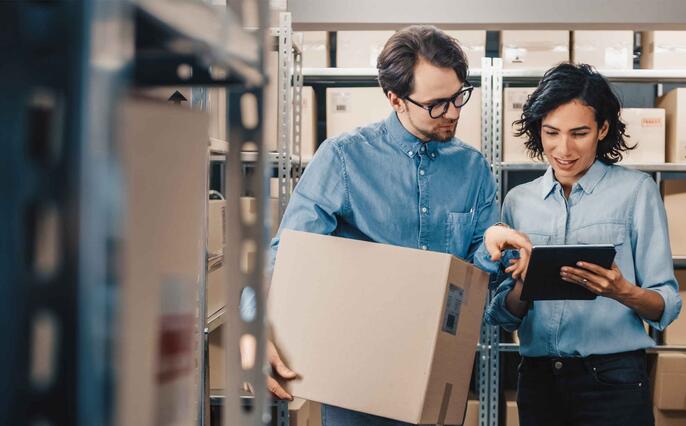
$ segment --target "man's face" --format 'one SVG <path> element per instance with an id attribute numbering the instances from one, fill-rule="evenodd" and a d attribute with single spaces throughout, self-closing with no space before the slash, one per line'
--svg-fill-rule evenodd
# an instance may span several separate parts
<path id="1" fill-rule="evenodd" d="M 440 101 L 449 99 L 461 89 L 463 84 L 458 78 L 456 72 L 450 68 L 443 68 L 433 65 L 424 59 L 420 59 L 415 66 L 414 73 L 414 89 L 410 96 L 417 103 L 428 106 Z M 450 103 L 448 110 L 445 115 L 436 119 L 431 118 L 427 110 L 406 100 L 402 100 L 405 104 L 404 115 L 409 126 L 409 131 L 421 139 L 425 140 L 448 141 L 454 137 L 461 110 Z"/>

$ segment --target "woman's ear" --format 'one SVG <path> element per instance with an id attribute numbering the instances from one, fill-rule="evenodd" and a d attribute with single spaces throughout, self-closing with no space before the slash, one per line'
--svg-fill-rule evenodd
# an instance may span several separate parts
<path id="1" fill-rule="evenodd" d="M 387 94 L 387 97 L 392 107 L 397 113 L 401 113 L 406 111 L 406 105 L 404 101 L 394 93 L 390 90 Z"/>
<path id="2" fill-rule="evenodd" d="M 603 141 L 607 135 L 609 131 L 609 124 L 607 120 L 606 120 L 601 127 L 599 131 L 599 135 L 598 137 L 599 141 Z"/>

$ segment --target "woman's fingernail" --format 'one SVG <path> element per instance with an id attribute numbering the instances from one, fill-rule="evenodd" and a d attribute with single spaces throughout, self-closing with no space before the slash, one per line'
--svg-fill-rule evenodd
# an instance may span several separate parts
<path id="1" fill-rule="evenodd" d="M 583 262 L 577 262 L 577 264 L 576 265 L 581 267 L 582 265 L 583 267 Z"/>

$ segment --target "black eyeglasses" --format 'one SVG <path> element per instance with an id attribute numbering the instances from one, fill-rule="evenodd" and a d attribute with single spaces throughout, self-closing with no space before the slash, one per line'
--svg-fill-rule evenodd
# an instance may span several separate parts
<path id="1" fill-rule="evenodd" d="M 444 116 L 447 112 L 449 108 L 449 104 L 452 103 L 455 108 L 461 108 L 467 103 L 471 96 L 474 87 L 469 85 L 465 86 L 449 99 L 433 103 L 429 105 L 424 105 L 412 99 L 408 95 L 405 99 L 418 106 L 428 111 L 429 114 L 432 119 L 437 119 Z"/>

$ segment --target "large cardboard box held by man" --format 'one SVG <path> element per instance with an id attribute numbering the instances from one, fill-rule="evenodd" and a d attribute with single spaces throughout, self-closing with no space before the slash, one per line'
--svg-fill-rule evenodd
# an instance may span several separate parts
<path id="1" fill-rule="evenodd" d="M 416 424 L 461 424 L 463 420 L 487 287 L 488 275 L 473 266 L 447 254 L 286 230 L 282 235 L 269 296 L 269 314 L 273 329 L 273 338 L 285 362 L 301 376 L 290 384 L 293 396 Z"/>

